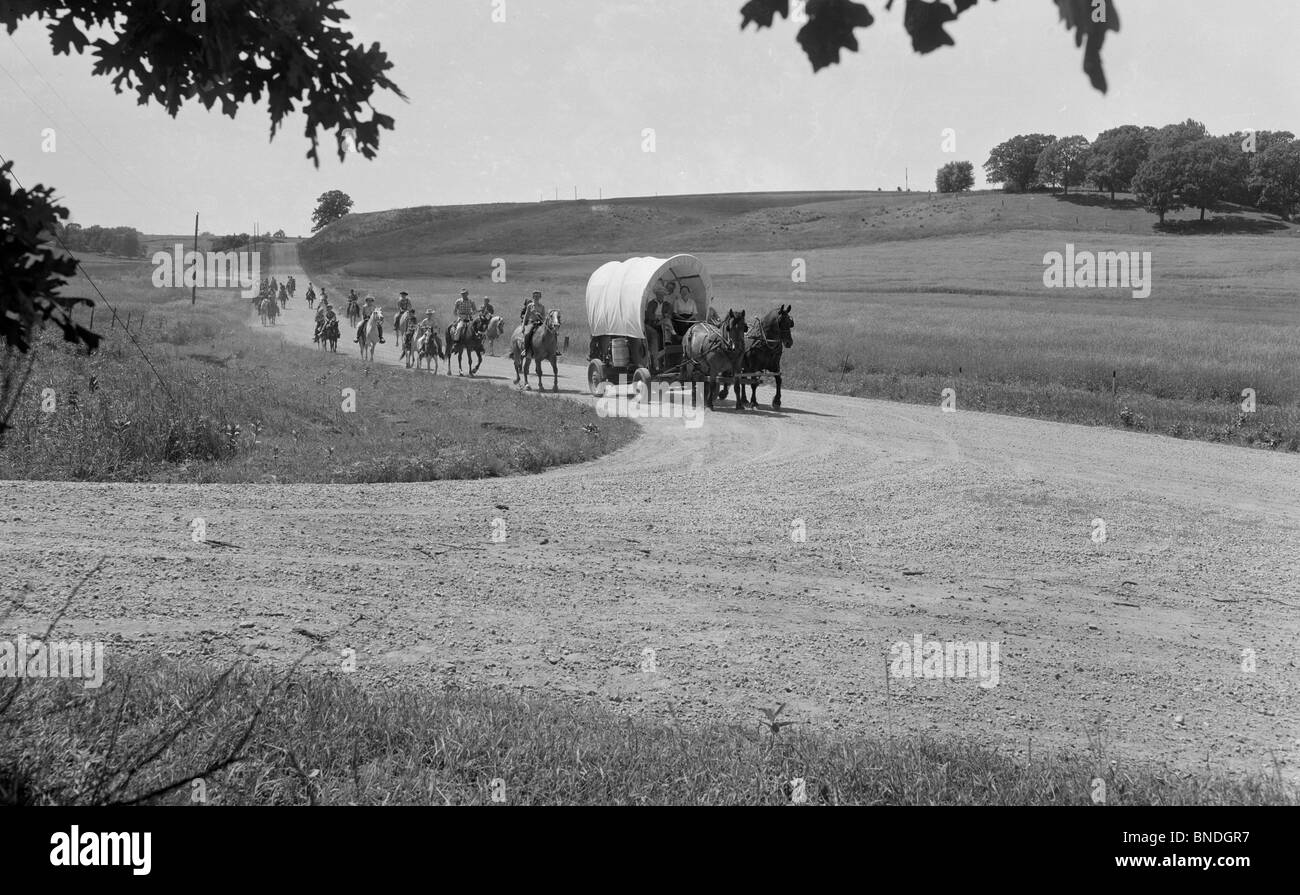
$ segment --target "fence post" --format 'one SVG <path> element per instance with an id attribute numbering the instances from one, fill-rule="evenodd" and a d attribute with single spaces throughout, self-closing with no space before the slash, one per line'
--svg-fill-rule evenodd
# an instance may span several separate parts
<path id="1" fill-rule="evenodd" d="M 1117 371 L 1113 370 L 1112 373 L 1112 399 L 1114 402 L 1117 398 Z"/>
<path id="2" fill-rule="evenodd" d="M 94 320 L 95 308 L 92 304 L 90 315 L 89 329 L 93 331 L 94 325 Z"/>

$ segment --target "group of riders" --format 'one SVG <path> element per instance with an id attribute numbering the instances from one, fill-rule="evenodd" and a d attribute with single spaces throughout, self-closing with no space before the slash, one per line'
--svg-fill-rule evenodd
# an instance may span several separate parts
<path id="1" fill-rule="evenodd" d="M 277 281 L 274 277 L 262 279 L 259 285 L 258 294 L 252 299 L 252 303 L 259 311 L 264 323 L 268 322 L 273 323 L 281 310 L 287 307 L 289 299 L 296 294 L 296 279 L 290 275 L 284 282 Z"/>
<path id="2" fill-rule="evenodd" d="M 453 310 L 454 321 L 447 331 L 449 345 L 470 339 L 479 343 L 496 316 L 496 311 L 490 299 L 485 297 L 481 306 L 476 306 L 467 289 L 461 289 Z M 386 343 L 382 310 L 371 293 L 362 299 L 353 288 L 348 294 L 346 314 L 355 325 L 354 343 L 363 341 L 366 324 L 373 319 L 380 343 Z M 524 331 L 525 345 L 529 345 L 532 332 L 545 321 L 547 314 L 540 290 L 535 290 L 520 309 L 520 318 Z M 320 306 L 316 308 L 314 341 L 319 342 L 328 328 L 338 326 L 337 314 L 323 286 L 320 293 Z M 432 336 L 442 342 L 436 310 L 428 307 L 415 327 L 414 338 L 417 344 Z M 400 291 L 396 306 L 396 321 L 416 312 L 408 291 Z M 317 295 L 310 284 L 306 293 L 309 307 L 314 306 Z"/>

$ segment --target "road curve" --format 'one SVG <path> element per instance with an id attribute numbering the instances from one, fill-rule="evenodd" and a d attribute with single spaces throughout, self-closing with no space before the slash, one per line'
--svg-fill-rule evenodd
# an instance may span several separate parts
<path id="1" fill-rule="evenodd" d="M 187 660 L 291 662 L 323 637 L 331 650 L 311 657 L 308 667 L 339 669 L 342 649 L 356 650 L 357 676 L 376 685 L 480 682 L 600 701 L 628 714 L 752 722 L 759 706 L 789 703 L 783 717 L 847 731 L 956 732 L 1017 754 L 1033 747 L 1083 749 L 1099 733 L 1112 757 L 1203 767 L 1280 771 L 1294 780 L 1300 767 L 1300 637 L 1300 456 L 965 411 L 873 401 L 787 390 L 783 411 L 713 412 L 695 429 L 678 420 L 643 420 L 641 439 L 598 461 L 513 479 L 381 486 L 0 483 L 0 539 L 10 557 L 0 581 L 20 602 L 7 627 L 34 630 L 88 568 L 103 556 L 104 572 L 84 588 L 60 629 L 66 635 L 108 637 L 109 656 L 159 652 Z M 925 640 L 997 643 L 1000 660 L 997 687 L 967 680 L 885 677 L 892 643 Z M 299 295 L 274 335 L 310 343 L 310 313 Z M 561 389 L 586 402 L 582 365 L 561 366 Z M 514 377 L 505 359 L 487 358 L 483 388 Z M 196 545 L 189 535 L 194 517 L 206 519 L 208 537 L 234 546 Z M 272 272 L 306 279 L 291 262 Z M 377 357 L 396 361 L 392 339 Z"/>

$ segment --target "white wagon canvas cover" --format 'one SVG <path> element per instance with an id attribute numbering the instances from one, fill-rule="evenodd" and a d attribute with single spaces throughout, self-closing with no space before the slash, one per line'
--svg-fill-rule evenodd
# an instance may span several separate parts
<path id="1" fill-rule="evenodd" d="M 644 310 L 657 288 L 662 290 L 671 281 L 677 281 L 679 291 L 684 287 L 695 301 L 697 320 L 706 319 L 712 298 L 711 280 L 702 262 L 690 254 L 678 254 L 669 258 L 641 257 L 605 263 L 592 274 L 587 287 L 586 303 L 591 335 L 596 336 L 610 335 L 644 339 Z"/>

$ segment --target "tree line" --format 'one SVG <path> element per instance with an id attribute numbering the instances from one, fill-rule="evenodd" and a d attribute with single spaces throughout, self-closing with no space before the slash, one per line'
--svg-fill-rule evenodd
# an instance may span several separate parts
<path id="1" fill-rule="evenodd" d="M 103 227 L 96 225 L 85 227 L 72 221 L 65 225 L 58 221 L 55 227 L 55 231 L 66 248 L 72 252 L 108 254 L 134 258 L 141 257 L 145 251 L 141 233 L 136 229 L 129 227 Z"/>
<path id="2" fill-rule="evenodd" d="M 1089 186 L 1112 194 L 1131 191 L 1146 210 L 1157 215 L 1163 225 L 1167 213 L 1185 208 L 1199 209 L 1202 221 L 1206 212 L 1227 203 L 1259 208 L 1290 220 L 1300 206 L 1300 141 L 1289 131 L 1245 131 L 1216 136 L 1209 134 L 1204 124 L 1191 119 L 1162 127 L 1126 125 L 1101 132 L 1093 142 L 1080 135 L 1061 137 L 1039 133 L 1015 136 L 993 148 L 984 167 L 989 183 L 1001 183 L 1005 192 L 1023 192 L 1047 189 L 1068 193 L 1071 187 Z"/>

